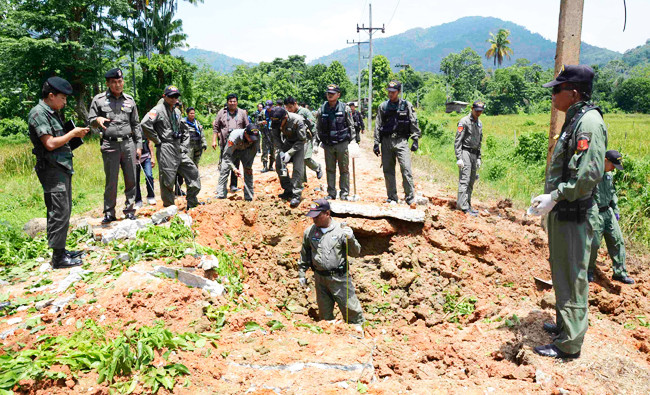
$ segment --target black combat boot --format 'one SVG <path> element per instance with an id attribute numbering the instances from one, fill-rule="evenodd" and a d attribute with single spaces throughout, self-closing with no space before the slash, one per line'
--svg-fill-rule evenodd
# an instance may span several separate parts
<path id="1" fill-rule="evenodd" d="M 66 254 L 65 249 L 56 249 L 53 251 L 53 255 L 51 264 L 53 269 L 60 269 L 69 268 L 82 265 L 83 263 L 81 258 L 79 257 L 72 258 Z"/>

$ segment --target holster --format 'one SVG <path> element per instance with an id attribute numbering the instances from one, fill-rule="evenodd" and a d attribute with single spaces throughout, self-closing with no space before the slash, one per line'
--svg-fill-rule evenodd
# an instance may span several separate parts
<path id="1" fill-rule="evenodd" d="M 587 213 L 594 203 L 593 197 L 588 197 L 588 198 L 571 202 L 564 200 L 557 203 L 553 209 L 557 214 L 557 218 L 559 221 L 563 221 L 581 223 L 587 219 Z"/>

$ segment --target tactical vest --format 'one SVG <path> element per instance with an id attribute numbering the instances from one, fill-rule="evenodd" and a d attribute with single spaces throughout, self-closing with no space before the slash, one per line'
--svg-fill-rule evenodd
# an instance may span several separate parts
<path id="1" fill-rule="evenodd" d="M 36 156 L 37 162 L 35 168 L 36 171 L 44 170 L 48 167 L 52 167 L 61 169 L 70 174 L 74 174 L 72 161 L 73 155 L 72 151 L 68 143 L 52 151 L 48 151 L 38 137 L 34 133 L 30 133 L 30 139 L 34 147 L 31 152 Z M 66 133 L 59 118 L 60 129 L 52 128 L 52 137 L 59 137 L 65 135 Z M 54 116 L 58 119 L 58 115 Z"/>
<path id="2" fill-rule="evenodd" d="M 382 114 L 382 120 L 383 124 L 380 132 L 381 136 L 389 136 L 395 133 L 404 137 L 409 137 L 411 123 L 409 118 L 407 102 L 400 99 L 396 109 L 389 109 L 387 104 Z"/>
<path id="3" fill-rule="evenodd" d="M 334 118 L 329 112 L 329 106 L 328 102 L 325 102 L 320 109 L 321 117 L 319 131 L 319 136 L 325 145 L 334 145 L 342 142 L 351 140 L 351 133 L 349 128 L 346 124 L 346 105 L 339 101 L 335 109 Z"/>

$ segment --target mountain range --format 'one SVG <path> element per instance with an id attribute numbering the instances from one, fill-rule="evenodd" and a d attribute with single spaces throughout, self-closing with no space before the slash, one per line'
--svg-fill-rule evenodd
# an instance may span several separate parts
<path id="1" fill-rule="evenodd" d="M 556 47 L 555 43 L 514 23 L 491 17 L 472 16 L 461 18 L 455 21 L 427 28 L 415 28 L 394 36 L 373 39 L 373 55 L 385 55 L 393 66 L 398 63 L 408 64 L 417 71 L 427 71 L 439 73 L 441 59 L 451 53 L 457 53 L 470 46 L 483 58 L 484 67 L 494 67 L 493 60 L 485 58 L 484 54 L 490 46 L 487 41 L 491 33 L 495 33 L 502 28 L 510 30 L 510 47 L 513 51 L 512 59 L 504 59 L 503 67 L 513 64 L 518 58 L 524 58 L 543 67 L 553 67 Z M 215 52 L 198 49 L 174 50 L 171 54 L 184 56 L 189 62 L 199 64 L 203 62 L 211 66 L 214 70 L 228 73 L 240 64 L 255 65 L 250 63 Z M 329 64 L 334 61 L 342 62 L 349 76 L 356 76 L 358 68 L 358 55 L 356 46 L 350 46 L 314 60 L 309 64 Z M 581 63 L 603 65 L 613 59 L 618 59 L 622 57 L 621 53 L 583 43 L 581 47 Z M 362 54 L 367 51 L 367 47 L 362 47 Z"/>

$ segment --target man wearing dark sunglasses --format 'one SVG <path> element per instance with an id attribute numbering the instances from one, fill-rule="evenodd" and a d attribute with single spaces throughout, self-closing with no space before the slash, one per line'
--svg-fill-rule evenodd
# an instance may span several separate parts
<path id="1" fill-rule="evenodd" d="M 543 86 L 553 88 L 552 103 L 555 108 L 566 113 L 566 119 L 553 151 L 545 182 L 545 193 L 534 198 L 529 212 L 535 215 L 547 215 L 547 228 L 551 271 L 556 300 L 556 323 L 545 323 L 542 328 L 555 337 L 553 343 L 533 348 L 537 354 L 548 357 L 567 359 L 578 358 L 588 325 L 588 279 L 587 273 L 594 228 L 599 222 L 598 208 L 593 198 L 594 189 L 604 175 L 604 162 L 607 143 L 607 131 L 599 108 L 588 102 L 591 96 L 594 73 L 590 67 L 583 65 L 565 65 L 555 79 Z"/>

